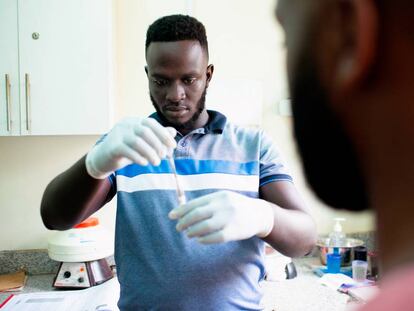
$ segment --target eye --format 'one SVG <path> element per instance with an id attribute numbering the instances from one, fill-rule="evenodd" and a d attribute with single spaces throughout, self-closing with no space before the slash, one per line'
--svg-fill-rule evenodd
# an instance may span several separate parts
<path id="1" fill-rule="evenodd" d="M 187 77 L 189 78 L 184 78 L 183 81 L 185 84 L 189 85 L 193 84 L 196 80 L 196 78 L 192 77 Z"/>
<path id="2" fill-rule="evenodd" d="M 160 86 L 164 86 L 168 84 L 168 81 L 164 79 L 157 79 L 153 78 L 152 81 L 155 85 Z"/>

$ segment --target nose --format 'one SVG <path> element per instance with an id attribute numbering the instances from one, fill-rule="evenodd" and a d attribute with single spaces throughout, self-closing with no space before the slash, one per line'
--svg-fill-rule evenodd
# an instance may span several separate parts
<path id="1" fill-rule="evenodd" d="M 169 88 L 168 88 L 166 97 L 167 101 L 174 102 L 179 102 L 186 98 L 185 91 L 185 89 L 183 85 L 181 83 L 177 82 L 178 83 L 172 83 Z"/>

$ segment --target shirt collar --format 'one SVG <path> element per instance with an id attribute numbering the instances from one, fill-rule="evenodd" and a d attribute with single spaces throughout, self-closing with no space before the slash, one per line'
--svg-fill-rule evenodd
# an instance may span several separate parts
<path id="1" fill-rule="evenodd" d="M 226 116 L 217 111 L 211 110 L 207 110 L 209 116 L 209 120 L 207 124 L 202 128 L 205 134 L 213 133 L 214 134 L 222 134 L 227 121 L 227 120 Z M 155 112 L 148 117 L 153 118 L 163 125 L 164 125 L 157 112 Z"/>

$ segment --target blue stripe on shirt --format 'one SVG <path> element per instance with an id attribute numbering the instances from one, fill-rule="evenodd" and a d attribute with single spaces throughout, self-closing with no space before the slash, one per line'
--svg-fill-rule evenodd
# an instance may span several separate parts
<path id="1" fill-rule="evenodd" d="M 292 182 L 293 180 L 291 176 L 286 174 L 274 174 L 260 179 L 260 183 L 259 181 L 260 187 L 261 187 L 269 183 L 277 181 L 288 181 Z"/>
<path id="2" fill-rule="evenodd" d="M 183 159 L 175 159 L 177 174 L 182 175 L 190 175 L 199 174 L 218 173 L 240 175 L 259 175 L 259 166 L 256 161 L 243 163 L 219 160 L 205 160 Z M 153 165 L 142 166 L 135 164 L 127 166 L 117 171 L 117 175 L 120 175 L 128 177 L 132 177 L 143 174 L 150 174 L 173 173 L 168 161 L 164 158 L 159 166 L 151 166 Z"/>

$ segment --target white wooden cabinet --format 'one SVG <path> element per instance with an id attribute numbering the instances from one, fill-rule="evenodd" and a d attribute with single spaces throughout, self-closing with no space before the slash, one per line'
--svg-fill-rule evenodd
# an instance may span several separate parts
<path id="1" fill-rule="evenodd" d="M 17 2 L 14 0 L 0 0 L 0 135 L 14 135 L 18 133 L 16 128 L 20 126 L 20 109 L 19 105 L 11 104 L 19 101 L 19 89 L 18 44 L 17 13 Z"/>
<path id="2" fill-rule="evenodd" d="M 112 111 L 112 65 L 111 0 L 0 0 L 0 136 L 21 135 L 59 135 L 100 134 L 106 132 L 111 125 Z"/>

